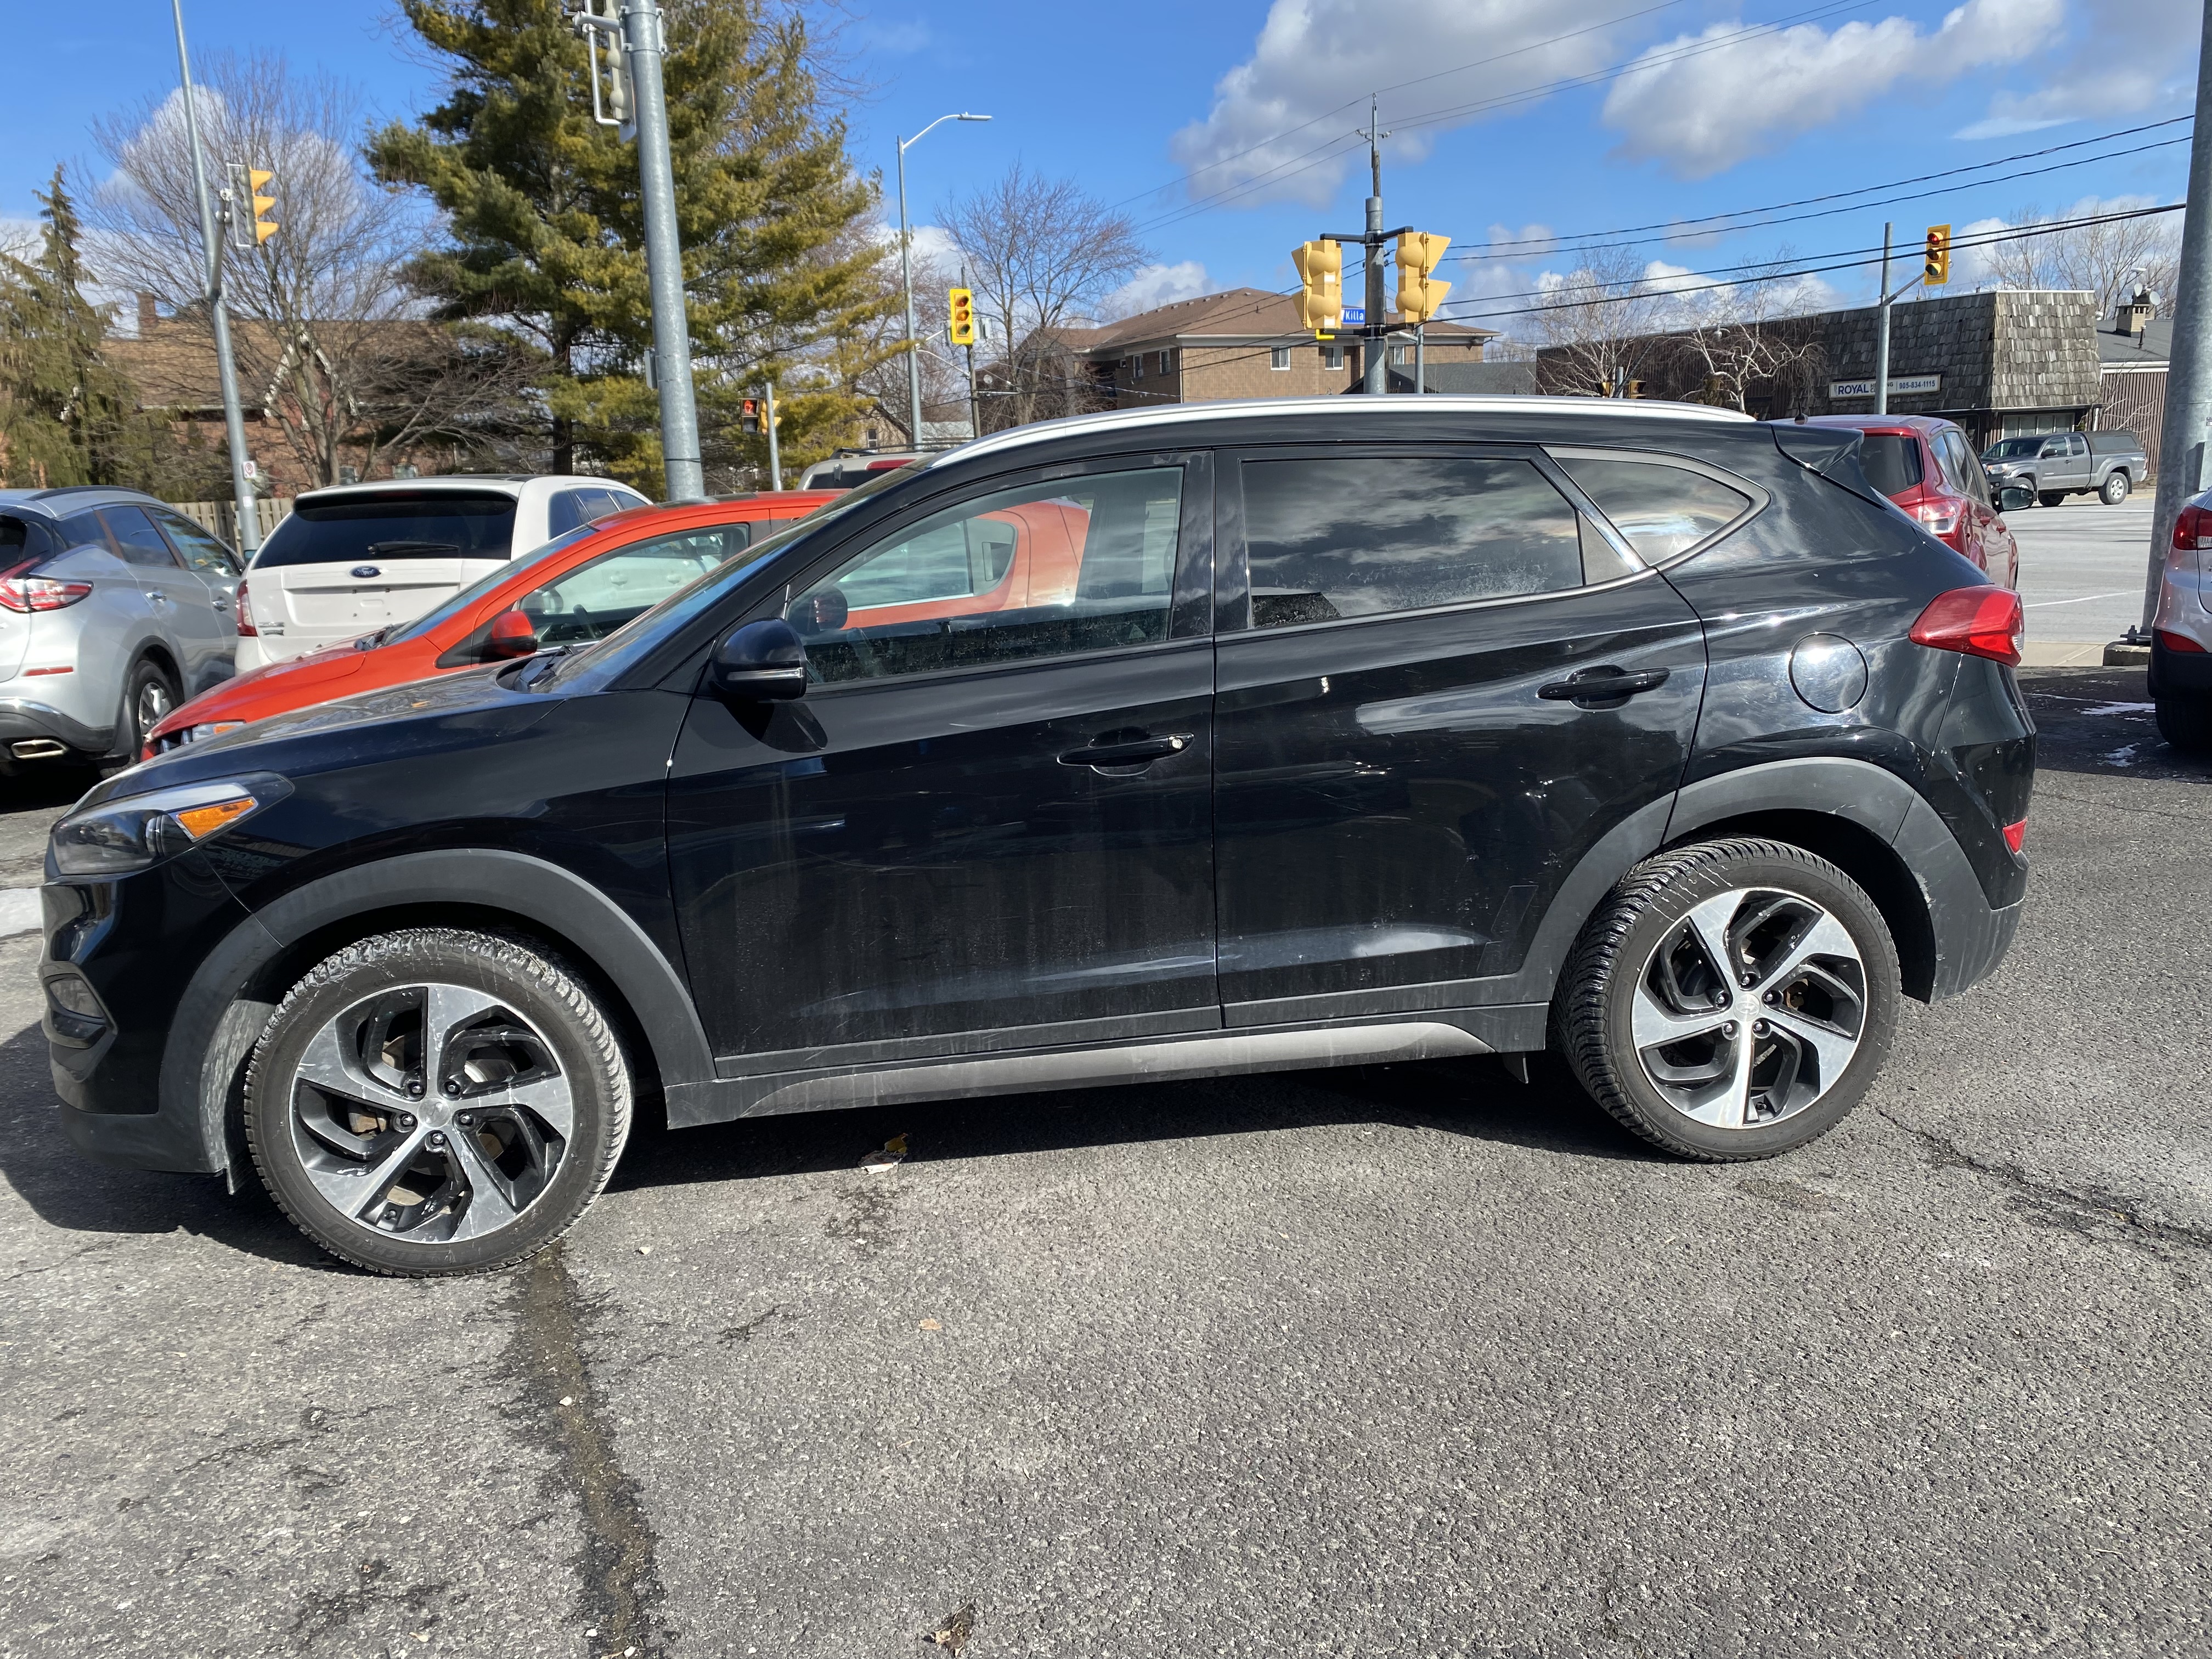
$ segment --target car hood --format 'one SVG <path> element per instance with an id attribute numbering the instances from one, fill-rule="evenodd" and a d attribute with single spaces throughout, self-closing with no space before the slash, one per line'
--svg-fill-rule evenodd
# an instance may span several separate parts
<path id="1" fill-rule="evenodd" d="M 459 740 L 461 746 L 532 724 L 560 699 L 511 690 L 500 678 L 512 665 L 503 664 L 378 689 L 258 720 L 239 732 L 172 750 L 118 774 L 88 793 L 83 805 L 178 784 L 258 770 L 294 777 L 421 751 L 426 760 Z"/>
<path id="2" fill-rule="evenodd" d="M 269 702 L 293 708 L 300 693 L 319 692 L 315 701 L 337 693 L 323 691 L 359 674 L 374 653 L 361 651 L 349 641 L 252 671 L 228 679 L 172 713 L 157 725 L 153 734 L 158 736 L 199 724 L 232 719 L 252 720 L 262 718 Z"/>

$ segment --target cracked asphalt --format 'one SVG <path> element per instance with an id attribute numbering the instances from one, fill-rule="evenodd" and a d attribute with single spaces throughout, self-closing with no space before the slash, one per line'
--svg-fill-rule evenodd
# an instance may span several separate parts
<path id="1" fill-rule="evenodd" d="M 2212 1113 L 2203 1053 L 2212 991 L 2212 923 L 2202 847 L 2212 774 L 2158 743 L 2137 672 L 2025 672 L 2046 745 L 2031 827 L 2032 908 L 2002 974 L 1963 1000 L 1908 1012 L 1887 1077 L 1850 1121 L 1802 1154 L 1757 1166 L 1691 1167 L 1649 1154 L 1545 1067 L 1524 1087 L 1485 1060 L 799 1117 L 640 1138 L 608 1194 L 560 1250 L 492 1280 L 394 1284 L 325 1262 L 265 1203 L 204 1181 L 93 1167 L 60 1142 L 35 1020 L 33 938 L 0 941 L 0 1408 L 11 1477 L 0 1489 L 0 1655 L 732 1655 L 1435 1656 L 2179 1655 L 2212 1650 L 2212 1379 L 2203 1336 L 2212 1263 Z M 29 847 L 59 803 L 17 799 L 0 858 Z M 899 1133 L 911 1153 L 884 1174 L 857 1166 Z"/>

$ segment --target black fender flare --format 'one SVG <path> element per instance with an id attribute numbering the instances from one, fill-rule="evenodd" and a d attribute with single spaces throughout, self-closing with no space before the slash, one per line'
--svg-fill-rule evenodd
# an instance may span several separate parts
<path id="1" fill-rule="evenodd" d="M 684 975 L 633 918 L 582 877 L 544 859 L 504 849 L 459 848 L 401 854 L 328 875 L 283 895 L 242 922 L 201 963 L 179 1001 L 163 1054 L 158 1088 L 158 1114 L 178 1126 L 194 1125 L 205 1169 L 223 1171 L 231 1161 L 225 1123 L 232 1095 L 283 989 L 261 985 L 269 969 L 313 936 L 349 919 L 388 909 L 446 905 L 507 913 L 562 945 L 607 981 L 627 1004 L 665 1087 L 714 1079 L 713 1057 Z"/>

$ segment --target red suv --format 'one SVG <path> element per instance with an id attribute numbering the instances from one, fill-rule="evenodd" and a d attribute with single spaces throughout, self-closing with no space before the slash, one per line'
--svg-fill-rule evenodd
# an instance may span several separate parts
<path id="1" fill-rule="evenodd" d="M 1861 459 L 1869 480 L 1940 539 L 1981 568 L 1996 583 L 2017 590 L 2020 556 L 2016 540 L 1999 514 L 1988 479 L 1962 428 L 1952 422 L 1935 416 L 1886 415 L 1812 416 L 1805 424 L 1858 430 L 1865 434 Z"/>

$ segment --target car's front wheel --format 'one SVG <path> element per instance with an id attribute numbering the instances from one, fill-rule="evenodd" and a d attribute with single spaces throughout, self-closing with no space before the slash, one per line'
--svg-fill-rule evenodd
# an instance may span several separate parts
<path id="1" fill-rule="evenodd" d="M 1764 1158 L 1795 1149 L 1825 1133 L 1849 1113 L 1881 1070 L 1894 1030 L 1900 981 L 1894 945 L 1881 914 L 1862 889 L 1835 865 L 1788 843 L 1747 838 L 1698 842 L 1656 855 L 1630 872 L 1586 927 L 1564 971 L 1556 1006 L 1559 1038 L 1585 1089 L 1620 1121 L 1642 1137 L 1676 1154 L 1715 1161 Z"/>
<path id="2" fill-rule="evenodd" d="M 2099 492 L 2103 503 L 2116 506 L 2124 502 L 2130 492 L 2130 483 L 2127 474 L 2116 471 L 2106 477 Z"/>
<path id="3" fill-rule="evenodd" d="M 496 1269 L 531 1255 L 565 1232 L 605 1184 L 628 1135 L 632 1092 L 619 1041 L 591 994 L 555 960 L 531 945 L 496 935 L 443 928 L 413 928 L 373 937 L 342 950 L 310 971 L 283 999 L 257 1047 L 246 1084 L 245 1126 L 257 1164 L 274 1197 L 302 1230 L 336 1255 L 396 1276 L 447 1274 Z"/>
<path id="4" fill-rule="evenodd" d="M 122 729 L 117 733 L 117 746 L 129 761 L 137 761 L 155 726 L 179 705 L 179 691 L 173 678 L 161 665 L 149 659 L 141 659 L 133 667 L 126 685 Z"/>

